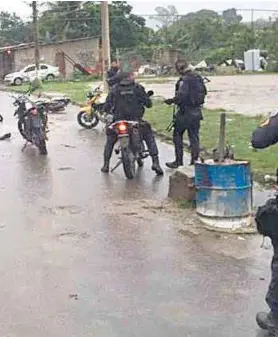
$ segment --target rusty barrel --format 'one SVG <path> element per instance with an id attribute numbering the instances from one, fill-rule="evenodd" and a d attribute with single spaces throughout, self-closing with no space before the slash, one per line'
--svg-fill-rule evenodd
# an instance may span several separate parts
<path id="1" fill-rule="evenodd" d="M 245 161 L 235 161 L 229 160 L 222 163 L 216 163 L 212 160 L 208 160 L 203 163 L 196 163 L 195 168 L 196 206 L 197 213 L 200 219 L 206 226 L 216 230 L 230 231 L 247 228 L 251 226 L 252 210 L 252 180 L 250 164 Z"/>

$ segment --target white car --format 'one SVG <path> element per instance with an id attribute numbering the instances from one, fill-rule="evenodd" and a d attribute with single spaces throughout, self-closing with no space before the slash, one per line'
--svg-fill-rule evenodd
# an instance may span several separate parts
<path id="1" fill-rule="evenodd" d="M 24 82 L 29 82 L 36 78 L 36 69 L 34 63 L 33 65 L 29 65 L 17 72 L 12 73 L 8 74 L 4 77 L 4 82 L 7 84 L 20 85 Z M 55 78 L 60 76 L 59 68 L 46 64 L 40 64 L 40 68 L 38 72 L 38 75 L 39 79 L 44 80 L 50 81 L 55 79 Z"/>

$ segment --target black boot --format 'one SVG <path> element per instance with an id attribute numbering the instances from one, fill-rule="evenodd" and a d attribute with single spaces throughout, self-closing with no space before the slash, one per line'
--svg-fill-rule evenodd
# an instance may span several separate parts
<path id="1" fill-rule="evenodd" d="M 104 163 L 103 167 L 101 168 L 101 172 L 105 173 L 109 173 L 109 161 L 105 160 Z"/>
<path id="2" fill-rule="evenodd" d="M 189 166 L 191 166 L 195 165 L 195 162 L 197 162 L 193 159 L 191 159 Z"/>
<path id="3" fill-rule="evenodd" d="M 153 163 L 152 164 L 152 170 L 155 171 L 158 176 L 160 176 L 164 174 L 164 173 L 160 165 L 158 156 L 153 156 L 152 159 Z"/>
<path id="4" fill-rule="evenodd" d="M 110 159 L 112 155 L 113 151 L 114 144 L 113 139 L 109 138 L 107 138 L 107 141 L 105 145 L 104 154 L 103 159 L 104 157 L 104 164 L 102 168 L 101 167 L 101 172 L 105 173 L 109 173 L 109 169 Z"/>
<path id="5" fill-rule="evenodd" d="M 168 162 L 167 161 L 166 166 L 171 169 L 176 169 L 180 166 L 184 166 L 182 165 L 184 164 L 176 160 L 173 162 Z"/>
<path id="6" fill-rule="evenodd" d="M 196 164 L 195 163 L 198 161 L 198 157 L 194 156 L 196 157 L 191 156 L 191 160 L 189 165 L 191 166 Z"/>
<path id="7" fill-rule="evenodd" d="M 259 312 L 256 317 L 256 318 L 257 323 L 261 329 L 268 331 L 268 332 L 270 335 L 271 336 L 278 336 L 278 314 L 273 314 L 272 312 L 268 313 L 263 312 Z"/>

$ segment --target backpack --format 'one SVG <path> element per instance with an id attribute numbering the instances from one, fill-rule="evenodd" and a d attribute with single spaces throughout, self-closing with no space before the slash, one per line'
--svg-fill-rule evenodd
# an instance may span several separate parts
<path id="1" fill-rule="evenodd" d="M 126 85 L 120 84 L 118 85 L 117 90 L 116 107 L 122 118 L 128 119 L 132 119 L 137 117 L 142 117 L 142 108 L 140 103 L 136 94 L 136 84 L 132 83 Z"/>
<path id="2" fill-rule="evenodd" d="M 205 102 L 205 98 L 207 94 L 207 89 L 204 82 L 202 77 L 198 74 L 194 72 L 190 71 L 190 72 L 186 73 L 184 77 L 183 76 L 183 81 L 187 84 L 188 96 L 189 105 L 193 107 L 198 107 L 202 106 Z"/>
<path id="3" fill-rule="evenodd" d="M 258 232 L 262 235 L 266 236 L 272 239 L 278 239 L 278 202 L 277 198 L 270 198 L 263 206 L 259 207 L 257 211 L 255 216 L 255 220 L 257 227 Z"/>

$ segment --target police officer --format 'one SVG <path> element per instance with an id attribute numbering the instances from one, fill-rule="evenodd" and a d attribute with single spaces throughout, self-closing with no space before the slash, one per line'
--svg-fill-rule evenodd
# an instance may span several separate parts
<path id="1" fill-rule="evenodd" d="M 278 207 L 277 200 L 269 199 L 266 204 L 258 209 L 256 216 L 257 227 L 260 234 L 270 237 L 273 248 L 273 257 L 271 267 L 271 280 L 266 297 L 266 301 L 270 309 L 270 313 L 263 312 L 259 312 L 256 317 L 257 323 L 262 329 L 268 331 L 273 336 L 278 336 L 278 228 L 277 224 L 278 214 Z M 251 140 L 253 148 L 258 149 L 263 149 L 275 144 L 278 142 L 278 113 L 275 112 L 253 132 Z M 276 189 L 278 193 L 278 189 L 276 185 Z"/>
<path id="2" fill-rule="evenodd" d="M 158 154 L 158 150 L 154 135 L 152 130 L 150 124 L 142 120 L 145 111 L 145 107 L 149 108 L 153 105 L 151 100 L 145 91 L 144 87 L 135 82 L 134 79 L 133 73 L 122 73 L 120 82 L 114 85 L 107 98 L 104 109 L 107 113 L 112 113 L 114 121 L 125 119 L 126 120 L 139 120 L 143 122 L 140 125 L 140 133 L 148 148 L 152 161 L 152 170 L 156 172 L 157 175 L 163 175 L 163 171 L 160 166 Z M 114 145 L 117 140 L 117 134 L 108 127 L 106 130 L 107 139 L 104 152 L 104 164 L 101 171 L 105 173 L 109 173 L 109 165 Z"/>
<path id="3" fill-rule="evenodd" d="M 256 317 L 256 321 L 260 328 L 269 332 L 273 336 L 278 336 L 278 236 L 270 238 L 272 243 L 274 253 L 271 265 L 271 280 L 266 297 L 266 301 L 270 309 L 270 312 L 259 312 Z M 278 214 L 276 214 L 276 220 L 274 224 L 277 228 L 277 218 Z"/>
<path id="4" fill-rule="evenodd" d="M 119 71 L 119 66 L 117 61 L 113 60 L 111 63 L 111 67 L 107 72 L 107 78 L 108 80 L 114 77 Z"/>
<path id="5" fill-rule="evenodd" d="M 251 142 L 253 147 L 256 149 L 263 149 L 275 144 L 278 142 L 278 112 L 274 111 L 269 117 L 266 121 L 265 121 L 258 127 L 255 130 L 252 134 Z"/>
<path id="6" fill-rule="evenodd" d="M 110 89 L 117 83 L 119 82 L 120 70 L 120 69 L 119 65 L 117 61 L 112 61 L 111 66 L 111 67 L 107 72 L 107 82 Z"/>
<path id="7" fill-rule="evenodd" d="M 178 106 L 178 110 L 176 114 L 174 123 L 173 140 L 175 147 L 175 161 L 166 163 L 166 166 L 173 169 L 183 165 L 183 133 L 187 130 L 191 151 L 191 160 L 190 165 L 193 165 L 198 159 L 200 150 L 199 139 L 200 122 L 202 119 L 202 115 L 201 108 L 207 93 L 205 85 L 202 79 L 199 75 L 188 68 L 188 63 L 184 60 L 178 60 L 176 63 L 176 70 L 181 75 L 175 87 L 175 97 L 164 101 L 167 105 L 175 104 Z"/>
<path id="8" fill-rule="evenodd" d="M 256 317 L 256 321 L 260 328 L 269 332 L 273 336 L 278 336 L 278 229 L 277 225 L 278 213 L 278 204 L 277 199 L 271 199 L 267 200 L 266 204 L 258 208 L 256 215 L 257 228 L 259 233 L 270 238 L 272 243 L 273 249 L 273 256 L 271 266 L 271 280 L 266 297 L 266 301 L 270 309 L 270 312 L 259 312 Z"/>

